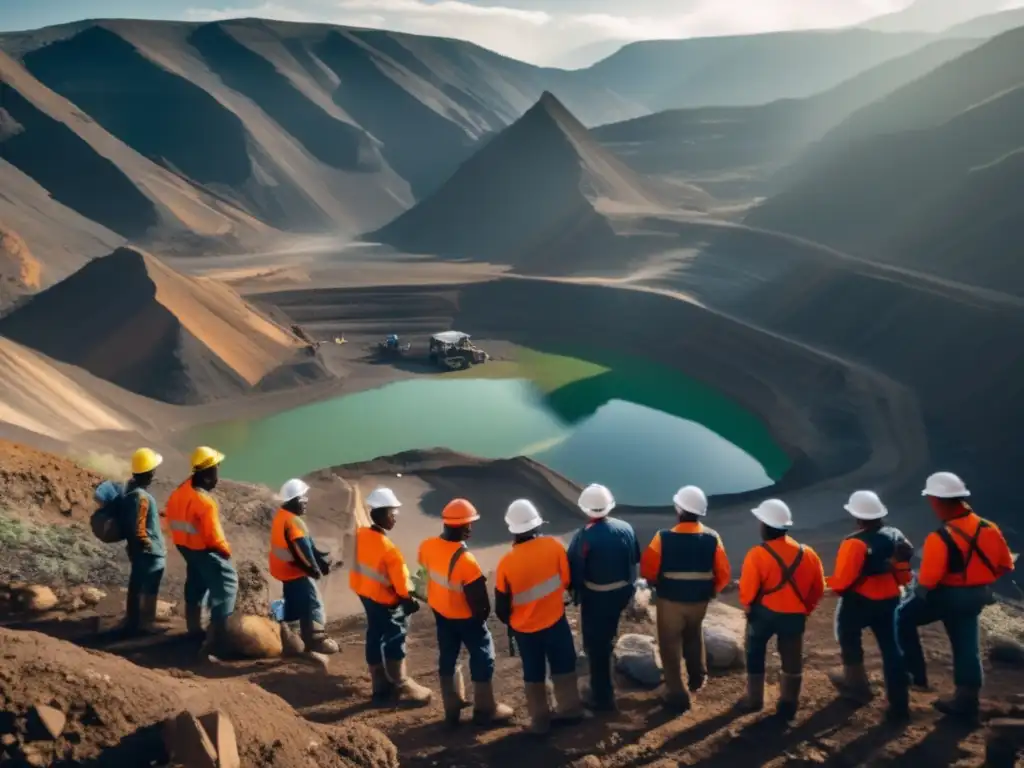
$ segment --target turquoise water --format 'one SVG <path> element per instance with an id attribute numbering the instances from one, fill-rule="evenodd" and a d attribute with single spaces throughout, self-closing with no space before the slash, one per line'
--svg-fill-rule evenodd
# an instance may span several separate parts
<path id="1" fill-rule="evenodd" d="M 580 372 L 548 363 L 560 358 L 538 357 L 545 375 L 534 378 L 476 378 L 440 376 L 403 381 L 282 412 L 257 420 L 228 422 L 207 426 L 188 436 L 193 442 L 213 445 L 227 454 L 223 473 L 228 478 L 277 486 L 287 479 L 326 467 L 366 460 L 407 450 L 440 447 L 488 458 L 528 455 L 579 483 L 600 482 L 610 487 L 622 504 L 665 505 L 679 486 L 694 482 L 710 493 L 740 492 L 772 485 L 789 463 L 760 422 L 719 395 L 675 374 L 653 383 L 648 369 L 641 383 L 608 367 Z M 671 400 L 675 405 L 670 413 L 662 401 Z"/>

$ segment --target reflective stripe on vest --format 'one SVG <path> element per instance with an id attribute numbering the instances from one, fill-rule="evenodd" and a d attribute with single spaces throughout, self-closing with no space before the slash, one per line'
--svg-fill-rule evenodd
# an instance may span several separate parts
<path id="1" fill-rule="evenodd" d="M 623 580 L 605 584 L 597 584 L 592 582 L 586 581 L 584 583 L 585 588 L 597 592 L 609 592 L 629 586 L 630 582 Z"/>
<path id="2" fill-rule="evenodd" d="M 562 579 L 561 574 L 556 574 L 548 579 L 518 594 L 512 595 L 512 601 L 513 605 L 523 605 L 537 601 L 557 592 L 563 588 Z"/>
<path id="3" fill-rule="evenodd" d="M 352 570 L 357 573 L 370 579 L 388 588 L 392 587 L 390 580 L 379 571 L 369 567 L 356 560 L 353 566 Z"/>
<path id="4" fill-rule="evenodd" d="M 428 579 L 433 583 L 439 586 L 454 592 L 462 593 L 464 590 L 461 584 L 449 582 L 446 577 L 441 575 L 434 571 L 428 569 L 427 574 Z"/>
<path id="5" fill-rule="evenodd" d="M 704 581 L 714 578 L 714 572 L 710 571 L 696 572 L 675 571 L 671 572 L 664 572 L 659 575 L 666 579 L 684 581 Z"/>
<path id="6" fill-rule="evenodd" d="M 295 562 L 295 559 L 290 550 L 275 547 L 271 550 L 275 557 L 284 562 L 288 563 Z"/>
<path id="7" fill-rule="evenodd" d="M 183 521 L 173 520 L 169 522 L 169 527 L 172 531 L 176 531 L 180 533 L 184 533 L 188 535 L 198 535 L 198 531 L 193 524 Z"/>

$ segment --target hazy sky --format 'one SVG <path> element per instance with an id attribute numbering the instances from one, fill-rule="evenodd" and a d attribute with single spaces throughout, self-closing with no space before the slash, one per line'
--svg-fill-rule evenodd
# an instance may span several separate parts
<path id="1" fill-rule="evenodd" d="M 846 25 L 907 6 L 911 0 L 0 0 L 0 29 L 23 29 L 85 18 L 116 17 L 172 18 L 204 21 L 243 16 L 254 16 L 297 21 L 318 21 L 374 27 L 467 39 L 513 57 L 538 63 L 548 63 L 564 52 L 596 41 L 665 38 Z"/>

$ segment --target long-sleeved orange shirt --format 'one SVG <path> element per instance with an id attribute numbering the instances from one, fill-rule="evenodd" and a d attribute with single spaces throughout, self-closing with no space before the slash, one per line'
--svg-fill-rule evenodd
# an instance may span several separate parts
<path id="1" fill-rule="evenodd" d="M 993 583 L 1004 574 L 1014 570 L 1013 556 L 1004 537 L 997 525 L 985 520 L 986 526 L 981 531 L 976 544 L 978 550 L 984 554 L 995 568 L 996 572 L 991 572 L 977 553 L 970 557 L 966 570 L 961 573 L 949 573 L 949 548 L 938 532 L 932 532 L 925 540 L 917 583 L 928 590 L 940 586 L 985 586 Z M 950 534 L 965 561 L 968 557 L 969 549 L 968 541 L 974 537 L 983 520 L 976 514 L 972 512 L 948 521 L 945 527 L 958 529 L 960 533 L 953 531 Z"/>
<path id="2" fill-rule="evenodd" d="M 771 548 L 788 567 L 796 559 L 800 545 L 788 535 L 754 547 L 747 553 L 742 567 L 739 591 L 740 603 L 748 610 L 759 596 L 776 588 L 782 580 L 782 572 L 776 560 L 764 547 Z M 822 563 L 818 555 L 811 547 L 804 545 L 803 558 L 793 577 L 799 598 L 790 585 L 761 598 L 760 603 L 764 608 L 780 613 L 808 615 L 817 607 L 824 593 L 825 581 Z"/>
<path id="3" fill-rule="evenodd" d="M 661 535 L 659 531 L 654 537 L 641 557 L 640 570 L 641 576 L 652 584 L 657 585 L 658 575 L 661 567 L 662 551 Z M 717 595 L 729 582 L 731 578 L 731 569 L 724 546 L 719 538 L 714 558 L 714 591 Z M 681 522 L 671 529 L 673 533 L 696 534 L 704 533 L 707 529 L 700 522 Z"/>
<path id="4" fill-rule="evenodd" d="M 172 493 L 167 502 L 165 516 L 175 544 L 192 550 L 217 552 L 226 558 L 231 558 L 231 548 L 227 541 L 221 523 L 217 501 L 207 492 L 193 487 L 191 480 L 187 480 Z"/>
<path id="5" fill-rule="evenodd" d="M 827 579 L 828 586 L 834 591 L 841 594 L 851 589 L 861 576 L 868 553 L 868 543 L 858 538 L 847 538 L 842 542 L 837 555 L 833 575 Z M 900 587 L 908 583 L 911 578 L 910 563 L 894 563 L 891 573 L 869 575 L 863 578 L 853 591 L 869 599 L 876 600 L 891 599 L 900 595 Z"/>

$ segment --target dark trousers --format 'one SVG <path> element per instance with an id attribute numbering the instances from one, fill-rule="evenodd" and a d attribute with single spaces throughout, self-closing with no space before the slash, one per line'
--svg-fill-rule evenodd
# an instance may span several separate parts
<path id="1" fill-rule="evenodd" d="M 630 587 L 612 592 L 592 592 L 584 589 L 581 599 L 582 644 L 590 662 L 590 683 L 592 695 L 595 702 L 601 704 L 610 704 L 614 696 L 612 674 L 612 655 L 622 613 L 628 605 L 634 590 Z"/>
<path id="2" fill-rule="evenodd" d="M 764 675 L 766 666 L 767 646 L 772 637 L 777 637 L 777 645 L 783 673 L 799 676 L 802 672 L 802 654 L 803 638 L 806 625 L 806 616 L 799 614 L 788 614 L 780 613 L 755 605 L 748 614 L 745 643 L 746 647 L 746 672 L 751 675 Z"/>
<path id="3" fill-rule="evenodd" d="M 575 673 L 577 658 L 571 630 L 564 614 L 556 623 L 546 629 L 535 632 L 515 632 L 515 637 L 523 667 L 524 683 L 542 683 L 546 681 L 548 666 L 552 676 Z"/>
<path id="4" fill-rule="evenodd" d="M 186 580 L 184 588 L 186 606 L 200 606 L 209 599 L 210 614 L 213 621 L 224 621 L 234 613 L 237 598 L 238 586 L 237 574 L 231 561 L 211 552 L 178 547 L 186 563 Z"/>
<path id="5" fill-rule="evenodd" d="M 367 622 L 365 649 L 367 663 L 372 666 L 382 665 L 385 659 L 398 661 L 406 658 L 406 640 L 408 629 L 408 618 L 400 606 L 391 607 L 383 605 L 367 598 L 359 596 L 365 611 Z"/>
<path id="6" fill-rule="evenodd" d="M 872 600 L 851 591 L 840 599 L 835 615 L 835 636 L 840 646 L 843 665 L 853 666 L 863 664 L 864 657 L 862 635 L 864 629 L 870 629 L 878 644 L 882 659 L 888 699 L 892 702 L 903 702 L 907 696 L 907 674 L 896 637 L 895 614 L 899 601 L 898 597 L 881 600 Z"/>
<path id="7" fill-rule="evenodd" d="M 284 603 L 284 622 L 290 622 L 301 621 L 308 618 L 322 627 L 326 625 L 326 618 L 323 603 L 315 580 L 307 576 L 283 582 L 282 587 Z"/>
<path id="8" fill-rule="evenodd" d="M 469 655 L 469 665 L 471 680 L 475 682 L 488 682 L 492 680 L 495 667 L 495 643 L 486 622 L 471 619 L 450 619 L 434 611 L 436 626 L 439 655 L 438 666 L 441 677 L 452 677 L 455 673 L 461 648 L 465 646 Z"/>
<path id="9" fill-rule="evenodd" d="M 130 594 L 152 596 L 158 595 L 166 564 L 166 557 L 162 555 L 155 555 L 142 552 L 138 552 L 131 555 L 131 569 L 128 588 Z"/>
<path id="10" fill-rule="evenodd" d="M 896 610 L 896 628 L 898 641 L 907 671 L 917 685 L 927 685 L 926 665 L 918 631 L 919 627 L 941 621 L 949 638 L 952 650 L 955 686 L 980 688 L 984 682 L 980 651 L 980 613 L 990 599 L 990 591 L 985 587 L 938 587 L 921 597 L 910 590 Z"/>

